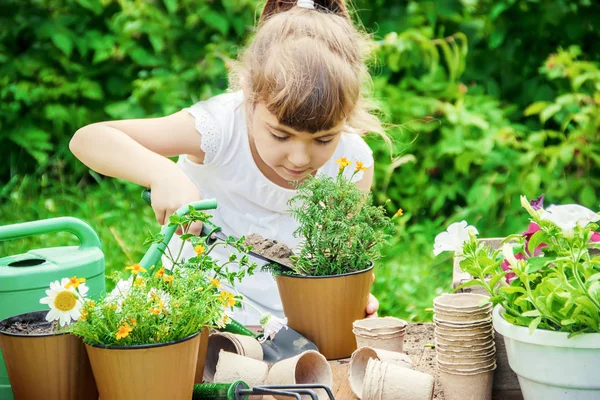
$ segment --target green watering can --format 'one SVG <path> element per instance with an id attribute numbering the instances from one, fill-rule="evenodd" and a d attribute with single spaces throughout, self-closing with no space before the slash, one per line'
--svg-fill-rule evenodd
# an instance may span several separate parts
<path id="1" fill-rule="evenodd" d="M 37 221 L 8 225 L 0 227 L 0 241 L 4 241 L 59 232 L 68 232 L 74 234 L 80 241 L 80 246 L 68 246 L 31 250 L 26 253 L 0 258 L 0 320 L 23 313 L 47 309 L 47 307 L 39 303 L 40 299 L 46 296 L 45 292 L 49 287 L 50 282 L 64 278 L 75 276 L 86 279 L 86 284 L 89 288 L 88 297 L 95 297 L 105 292 L 105 262 L 98 236 L 90 226 L 79 219 L 68 217 L 61 217 Z M 8 375 L 0 352 L 0 399 L 5 400 L 13 398 Z"/>

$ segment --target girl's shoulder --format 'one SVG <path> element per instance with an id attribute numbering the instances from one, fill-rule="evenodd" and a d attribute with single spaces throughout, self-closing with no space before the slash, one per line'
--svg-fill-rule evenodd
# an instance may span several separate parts
<path id="1" fill-rule="evenodd" d="M 339 166 L 335 161 L 343 157 L 352 162 L 352 167 L 346 168 L 345 174 L 349 178 L 353 173 L 356 162 L 361 162 L 367 168 L 371 167 L 374 163 L 373 152 L 362 136 L 356 133 L 343 133 L 333 155 L 327 163 L 321 168 L 320 172 L 332 176 L 337 176 Z M 356 174 L 352 180 L 355 182 L 362 180 L 364 173 L 361 171 Z"/>
<path id="2" fill-rule="evenodd" d="M 234 141 L 242 135 L 236 134 L 236 130 L 245 129 L 245 120 L 243 102 L 243 95 L 241 91 L 227 92 L 196 103 L 185 109 L 195 120 L 195 127 L 198 133 L 202 136 L 201 147 L 205 154 L 203 166 L 216 166 L 220 164 L 224 161 L 225 153 L 230 152 L 235 145 Z"/>

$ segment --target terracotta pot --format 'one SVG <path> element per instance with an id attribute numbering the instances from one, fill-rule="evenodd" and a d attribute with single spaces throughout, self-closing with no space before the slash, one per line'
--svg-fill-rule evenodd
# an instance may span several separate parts
<path id="1" fill-rule="evenodd" d="M 45 317 L 48 311 L 35 311 L 8 318 L 0 322 L 0 342 L 12 389 L 15 399 L 73 400 L 98 398 L 98 393 L 89 360 L 82 341 L 75 336 L 65 333 L 27 335 L 9 333 L 4 330 L 16 322 L 33 323 L 49 326 L 45 321 Z"/>
<path id="2" fill-rule="evenodd" d="M 366 316 L 365 311 L 371 287 L 373 266 L 358 272 L 336 276 L 314 277 L 279 275 L 276 279 L 284 310 L 289 326 L 303 335 L 315 344 L 321 353 L 328 359 L 348 358 L 357 347 L 356 340 L 352 331 L 352 323 Z"/>
<path id="3" fill-rule="evenodd" d="M 203 377 L 205 382 L 213 382 L 219 357 L 221 350 L 262 361 L 264 357 L 262 347 L 258 341 L 254 338 L 249 336 L 234 334 L 226 332 L 217 332 L 209 336 L 206 356 L 206 360 Z"/>
<path id="4" fill-rule="evenodd" d="M 195 384 L 199 384 L 203 382 L 203 376 L 206 360 L 207 353 L 208 343 L 210 332 L 208 328 L 204 328 L 200 334 L 200 339 L 199 346 L 197 363 L 194 382 Z"/>
<path id="5" fill-rule="evenodd" d="M 445 399 L 448 400 L 462 400 L 466 399 L 491 400 L 492 396 L 492 390 L 494 370 L 469 374 L 451 373 L 440 371 L 439 375 Z"/>
<path id="6" fill-rule="evenodd" d="M 352 354 L 348 369 L 348 378 L 351 389 L 356 396 L 360 398 L 363 392 L 363 384 L 367 366 L 369 359 L 374 359 L 391 363 L 406 368 L 413 368 L 412 362 L 406 354 L 367 347 L 361 347 Z"/>
<path id="7" fill-rule="evenodd" d="M 270 370 L 266 381 L 267 385 L 283 385 L 306 384 L 321 384 L 333 388 L 333 375 L 331 367 L 323 355 L 315 351 L 309 350 L 297 356 L 283 360 L 273 365 Z M 324 390 L 316 390 L 319 399 L 329 399 Z M 274 396 L 276 399 L 285 400 L 289 399 L 289 396 L 284 397 Z"/>
<path id="8" fill-rule="evenodd" d="M 122 400 L 139 399 L 154 400 L 171 399 L 175 400 L 182 399 L 189 400 L 193 391 L 195 374 L 198 360 L 200 337 L 200 331 L 198 333 L 174 342 L 145 345 L 111 347 L 86 345 L 87 350 L 100 395 L 101 400 Z"/>

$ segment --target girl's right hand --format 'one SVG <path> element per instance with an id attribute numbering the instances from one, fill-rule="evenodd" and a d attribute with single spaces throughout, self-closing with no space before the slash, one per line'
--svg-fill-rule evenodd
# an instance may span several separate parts
<path id="1" fill-rule="evenodd" d="M 201 195 L 197 188 L 189 178 L 177 166 L 176 169 L 156 177 L 151 183 L 151 203 L 158 223 L 162 225 L 168 224 L 170 216 L 176 212 L 180 207 L 194 201 L 198 201 L 202 199 Z M 199 222 L 195 222 L 189 227 L 188 232 L 195 235 L 199 235 L 203 225 Z M 184 234 L 180 225 L 175 232 L 179 235 Z"/>

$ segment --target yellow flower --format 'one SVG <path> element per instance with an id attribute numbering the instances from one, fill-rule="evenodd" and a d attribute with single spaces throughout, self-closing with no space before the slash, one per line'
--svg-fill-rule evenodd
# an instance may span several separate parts
<path id="1" fill-rule="evenodd" d="M 136 279 L 134 281 L 133 285 L 137 287 L 144 287 L 145 285 L 145 281 L 140 277 L 136 277 Z"/>
<path id="2" fill-rule="evenodd" d="M 222 328 L 226 327 L 225 326 L 231 322 L 231 320 L 229 316 L 227 315 L 223 315 L 223 316 L 221 319 L 216 322 L 217 327 Z"/>
<path id="3" fill-rule="evenodd" d="M 204 246 L 200 244 L 201 245 L 196 245 L 194 248 L 194 250 L 197 255 L 201 255 L 205 252 L 205 248 Z"/>
<path id="4" fill-rule="evenodd" d="M 68 283 L 65 286 L 67 289 L 71 287 L 76 288 L 78 288 L 80 284 L 85 282 L 87 280 L 84 278 L 78 278 L 75 276 L 74 276 L 70 278 Z"/>
<path id="5" fill-rule="evenodd" d="M 120 326 L 117 333 L 116 334 L 116 339 L 119 340 L 128 336 L 129 334 L 133 329 L 126 321 L 124 324 Z"/>
<path id="6" fill-rule="evenodd" d="M 131 318 L 130 323 L 131 321 L 131 323 L 134 327 L 137 326 L 137 322 L 136 318 Z"/>
<path id="7" fill-rule="evenodd" d="M 346 158 L 347 157 L 343 157 L 335 161 L 339 164 L 339 169 L 342 170 L 346 168 L 348 166 L 352 164 L 353 163 Z"/>
<path id="8" fill-rule="evenodd" d="M 169 276 L 166 275 L 164 276 L 163 277 L 164 282 L 168 283 L 172 283 L 174 279 L 174 276 L 171 275 Z"/>
<path id="9" fill-rule="evenodd" d="M 223 302 L 224 306 L 228 307 L 232 307 L 236 305 L 237 302 L 232 293 L 225 291 L 221 291 L 220 294 L 221 301 Z"/>
<path id="10" fill-rule="evenodd" d="M 399 217 L 403 215 L 403 209 L 399 208 L 398 210 L 393 217 L 394 218 Z"/>
<path id="11" fill-rule="evenodd" d="M 132 274 L 136 275 L 137 274 L 141 272 L 146 272 L 146 268 L 145 270 L 141 265 L 136 263 L 136 264 L 129 266 L 124 269 L 129 270 L 131 270 Z"/>
<path id="12" fill-rule="evenodd" d="M 164 276 L 165 274 L 165 269 L 166 268 L 162 267 L 155 273 L 155 277 L 159 278 Z"/>
<path id="13" fill-rule="evenodd" d="M 149 311 L 154 315 L 159 315 L 161 313 L 162 309 L 161 307 L 156 307 L 158 308 L 149 308 Z"/>
<path id="14" fill-rule="evenodd" d="M 222 285 L 221 284 L 219 280 L 220 279 L 214 278 L 212 279 L 211 280 L 211 284 L 215 286 L 217 288 L 221 288 Z"/>
<path id="15" fill-rule="evenodd" d="M 364 166 L 363 162 L 357 161 L 355 165 L 356 171 L 357 172 L 362 171 L 366 171 L 368 168 Z"/>
<path id="16" fill-rule="evenodd" d="M 88 315 L 88 311 L 85 309 L 83 309 L 80 316 L 79 321 L 86 321 Z"/>

